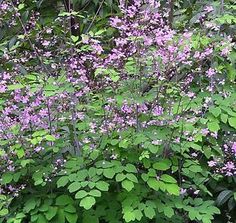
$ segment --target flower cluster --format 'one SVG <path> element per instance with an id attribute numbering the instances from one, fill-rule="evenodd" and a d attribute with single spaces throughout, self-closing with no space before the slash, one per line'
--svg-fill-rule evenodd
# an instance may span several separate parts
<path id="1" fill-rule="evenodd" d="M 236 142 L 233 142 L 230 146 L 226 144 L 224 144 L 223 149 L 223 153 L 224 153 L 223 157 L 215 159 L 215 160 L 208 161 L 208 166 L 214 169 L 215 173 L 220 174 L 222 174 L 226 176 L 235 176 L 236 174 Z"/>

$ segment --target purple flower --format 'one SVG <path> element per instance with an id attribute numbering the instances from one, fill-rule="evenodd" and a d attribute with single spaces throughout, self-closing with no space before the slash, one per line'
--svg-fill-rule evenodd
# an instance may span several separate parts
<path id="1" fill-rule="evenodd" d="M 229 54 L 231 50 L 230 47 L 224 47 L 226 48 L 222 49 L 221 54 L 221 56 L 228 56 L 228 54 Z"/>
<path id="2" fill-rule="evenodd" d="M 110 22 L 111 26 L 115 27 L 116 28 L 121 24 L 122 20 L 120 19 L 116 16 L 116 17 L 110 19 Z"/>
<path id="3" fill-rule="evenodd" d="M 208 13 L 213 11 L 215 9 L 211 6 L 207 6 L 204 8 L 204 12 L 205 11 Z"/>
<path id="4" fill-rule="evenodd" d="M 210 78 L 211 77 L 215 75 L 216 73 L 215 69 L 210 68 L 206 73 L 206 76 Z"/>
<path id="5" fill-rule="evenodd" d="M 98 44 L 94 44 L 93 46 L 92 44 L 93 49 L 99 54 L 101 54 L 103 52 L 103 48 Z"/>
<path id="6" fill-rule="evenodd" d="M 8 9 L 8 4 L 4 3 L 1 3 L 0 8 L 0 9 L 4 11 Z"/>
<path id="7" fill-rule="evenodd" d="M 42 43 L 43 47 L 44 45 L 45 47 L 50 45 L 50 41 L 44 40 Z"/>
<path id="8" fill-rule="evenodd" d="M 5 85 L 0 84 L 0 93 L 2 93 L 6 92 L 7 89 Z"/>
<path id="9" fill-rule="evenodd" d="M 201 132 L 205 137 L 209 132 L 209 130 L 207 129 L 202 129 Z"/>
<path id="10" fill-rule="evenodd" d="M 217 162 L 212 160 L 213 161 L 208 161 L 208 165 L 209 167 L 213 167 L 216 166 Z"/>
<path id="11" fill-rule="evenodd" d="M 187 192 L 187 189 L 181 188 L 180 190 L 180 194 L 183 195 Z"/>
<path id="12" fill-rule="evenodd" d="M 44 148 L 39 146 L 35 148 L 34 151 L 38 153 L 39 152 L 43 150 L 44 150 Z"/>
<path id="13" fill-rule="evenodd" d="M 187 96 L 191 98 L 195 96 L 195 93 L 191 92 L 189 92 L 188 91 Z"/>
<path id="14" fill-rule="evenodd" d="M 127 114 L 129 114 L 133 113 L 133 111 L 132 107 L 126 104 L 125 104 L 121 107 L 121 111 Z"/>
<path id="15" fill-rule="evenodd" d="M 236 142 L 234 142 L 231 149 L 234 154 L 236 155 Z"/>
<path id="16" fill-rule="evenodd" d="M 222 169 L 225 170 L 230 171 L 235 169 L 235 166 L 233 162 L 232 161 L 228 161 L 224 166 Z"/>
<path id="17" fill-rule="evenodd" d="M 163 108 L 160 106 L 155 106 L 153 109 L 152 114 L 155 116 L 159 116 L 163 114 Z"/>
<path id="18" fill-rule="evenodd" d="M 163 140 L 153 140 L 152 143 L 154 145 L 161 145 L 162 141 Z"/>

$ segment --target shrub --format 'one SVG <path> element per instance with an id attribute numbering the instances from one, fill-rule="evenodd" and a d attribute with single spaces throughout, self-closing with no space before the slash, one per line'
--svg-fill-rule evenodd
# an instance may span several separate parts
<path id="1" fill-rule="evenodd" d="M 73 17 L 81 17 L 76 11 L 58 13 L 54 20 L 45 20 L 34 10 L 26 12 L 24 4 L 7 1 L 2 4 L 0 9 L 3 16 L 3 22 L 7 22 L 14 34 L 12 38 L 5 37 L 0 47 L 1 59 L 0 105 L 1 165 L 1 204 L 0 216 L 1 222 L 15 223 L 22 222 L 71 222 L 191 222 L 213 222 L 215 214 L 220 214 L 220 210 L 215 206 L 223 204 L 230 198 L 231 206 L 236 206 L 233 197 L 234 189 L 221 192 L 216 201 L 214 186 L 228 175 L 235 182 L 235 137 L 236 115 L 233 61 L 235 57 L 230 39 L 220 37 L 214 38 L 207 34 L 200 34 L 194 30 L 179 32 L 169 27 L 165 11 L 161 12 L 159 3 L 149 0 L 135 2 L 128 6 L 120 5 L 121 15 L 110 18 L 110 27 L 76 36 L 72 35 L 68 21 Z"/>

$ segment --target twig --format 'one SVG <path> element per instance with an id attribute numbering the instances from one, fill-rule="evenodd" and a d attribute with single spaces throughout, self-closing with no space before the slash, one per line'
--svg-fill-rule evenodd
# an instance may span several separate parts
<path id="1" fill-rule="evenodd" d="M 86 31 L 87 34 L 88 32 L 91 28 L 98 14 L 99 13 L 102 6 L 105 1 L 106 0 L 103 0 L 100 5 L 94 17 L 93 18 L 93 19 L 88 28 Z"/>
<path id="2" fill-rule="evenodd" d="M 42 66 L 45 71 L 45 72 L 50 74 L 50 72 L 44 64 L 42 59 L 40 55 L 38 53 L 34 45 L 29 37 L 27 33 L 27 31 L 22 20 L 17 11 L 12 0 L 11 0 L 11 4 L 15 12 L 16 16 L 18 19 L 20 23 L 26 37 L 31 47 L 34 51 L 34 52 L 39 60 Z"/>

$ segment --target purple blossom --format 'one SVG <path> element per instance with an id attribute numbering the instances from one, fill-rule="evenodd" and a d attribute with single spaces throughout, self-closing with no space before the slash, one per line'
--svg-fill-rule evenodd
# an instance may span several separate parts
<path id="1" fill-rule="evenodd" d="M 181 188 L 180 191 L 181 196 L 182 195 L 186 194 L 187 190 L 188 189 Z"/>
<path id="2" fill-rule="evenodd" d="M 127 114 L 129 114 L 133 113 L 133 108 L 130 106 L 126 104 L 125 104 L 121 107 L 121 111 Z"/>
<path id="3" fill-rule="evenodd" d="M 6 85 L 0 84 L 0 93 L 2 93 L 6 92 L 7 89 Z"/>
<path id="4" fill-rule="evenodd" d="M 122 21 L 123 20 L 119 19 L 116 15 L 116 17 L 110 19 L 110 22 L 111 26 L 116 27 L 114 28 L 118 28 Z"/>
<path id="5" fill-rule="evenodd" d="M 154 116 L 159 116 L 163 114 L 163 108 L 162 107 L 157 105 L 157 106 L 154 107 L 152 112 Z"/>
<path id="6" fill-rule="evenodd" d="M 205 11 L 208 13 L 214 11 L 214 8 L 211 6 L 207 6 L 204 8 L 204 12 Z"/>
<path id="7" fill-rule="evenodd" d="M 212 160 L 213 161 L 208 161 L 208 165 L 209 167 L 213 167 L 216 166 L 217 162 Z"/>
<path id="8" fill-rule="evenodd" d="M 210 78 L 211 77 L 215 75 L 216 73 L 215 69 L 211 68 L 208 70 L 207 69 L 206 76 Z"/>
<path id="9" fill-rule="evenodd" d="M 234 142 L 231 149 L 234 154 L 236 155 L 236 142 Z"/>

